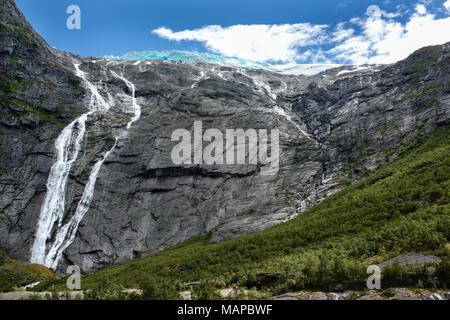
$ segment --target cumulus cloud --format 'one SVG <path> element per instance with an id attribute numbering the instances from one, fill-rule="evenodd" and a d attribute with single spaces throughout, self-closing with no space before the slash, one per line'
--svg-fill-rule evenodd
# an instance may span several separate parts
<path id="1" fill-rule="evenodd" d="M 447 11 L 449 14 L 450 12 L 450 0 L 447 0 L 443 5 Z"/>
<path id="2" fill-rule="evenodd" d="M 450 18 L 446 18 L 436 19 L 435 15 L 428 13 L 426 7 L 422 4 L 417 4 L 415 8 L 415 12 L 411 15 L 408 22 L 404 25 L 392 19 L 385 19 L 386 16 L 375 6 L 370 6 L 367 11 L 367 18 L 352 22 L 360 25 L 361 29 L 361 34 L 350 38 L 337 45 L 327 53 L 334 56 L 340 61 L 356 64 L 373 63 L 391 63 L 405 58 L 414 51 L 424 46 L 440 44 L 450 41 L 450 37 L 446 31 L 450 29 Z"/>
<path id="3" fill-rule="evenodd" d="M 421 15 L 427 14 L 426 13 L 427 11 L 425 6 L 422 4 L 417 4 L 416 7 L 416 12 Z"/>
<path id="4" fill-rule="evenodd" d="M 207 48 L 213 52 L 232 57 L 237 57 L 257 61 L 278 61 L 285 62 L 294 60 L 298 54 L 298 48 L 323 43 L 326 39 L 326 25 L 312 25 L 308 23 L 300 23 L 296 24 L 268 25 L 235 25 L 225 28 L 217 25 L 207 26 L 199 29 L 174 32 L 172 30 L 162 27 L 151 32 L 169 40 L 179 41 L 183 40 L 203 42 Z"/>
<path id="5" fill-rule="evenodd" d="M 210 51 L 227 56 L 241 58 L 259 62 L 303 63 L 307 62 L 318 63 L 342 63 L 359 65 L 369 63 L 392 63 L 405 58 L 414 51 L 424 46 L 440 44 L 450 41 L 450 36 L 446 30 L 450 30 L 450 16 L 437 18 L 435 14 L 429 12 L 427 8 L 427 1 L 422 0 L 416 4 L 411 12 L 404 6 L 397 6 L 397 13 L 386 12 L 376 5 L 369 6 L 364 16 L 354 18 L 346 22 L 339 23 L 335 26 L 317 25 L 306 23 L 271 25 L 235 25 L 227 27 L 216 25 L 207 26 L 192 30 L 176 31 L 163 27 L 153 30 L 152 33 L 169 40 L 176 41 L 199 41 Z M 450 13 L 450 0 L 443 2 L 443 9 Z M 398 22 L 398 17 L 408 14 L 406 23 Z"/>
<path id="6" fill-rule="evenodd" d="M 336 29 L 333 34 L 333 38 L 332 41 L 337 42 L 342 41 L 351 37 L 355 32 L 355 30 L 351 28 L 346 29 L 345 27 L 345 23 L 342 22 L 337 25 Z"/>

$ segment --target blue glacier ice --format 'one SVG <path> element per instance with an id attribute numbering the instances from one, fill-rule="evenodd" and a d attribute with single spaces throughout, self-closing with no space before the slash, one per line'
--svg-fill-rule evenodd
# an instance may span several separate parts
<path id="1" fill-rule="evenodd" d="M 293 63 L 282 65 L 277 64 L 261 63 L 239 58 L 228 57 L 210 53 L 189 51 L 170 50 L 166 51 L 153 51 L 129 52 L 121 56 L 105 56 L 106 59 L 122 61 L 135 61 L 158 60 L 163 60 L 174 61 L 184 63 L 192 63 L 205 62 L 225 66 L 236 67 L 253 70 L 264 70 L 283 73 L 285 74 L 306 75 L 313 75 L 332 68 L 340 66 L 335 64 L 297 64 Z"/>
<path id="2" fill-rule="evenodd" d="M 136 51 L 129 52 L 121 56 L 105 56 L 105 58 L 114 60 L 125 61 L 135 61 L 158 60 L 164 60 L 175 61 L 185 63 L 191 63 L 204 62 L 213 63 L 225 66 L 241 67 L 248 69 L 266 69 L 270 66 L 265 63 L 258 63 L 243 59 L 228 57 L 209 53 L 173 50 L 167 51 L 148 51 L 134 52 Z"/>

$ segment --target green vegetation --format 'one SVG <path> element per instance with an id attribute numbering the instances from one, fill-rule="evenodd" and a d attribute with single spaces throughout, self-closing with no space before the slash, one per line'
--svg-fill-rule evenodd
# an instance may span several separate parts
<path id="1" fill-rule="evenodd" d="M 2 13 L 2 21 L 7 21 L 7 24 L 0 22 L 0 32 L 3 34 L 8 34 L 12 38 L 17 39 L 21 43 L 28 46 L 33 47 L 37 47 L 37 43 L 34 38 L 34 35 L 28 30 L 27 26 L 23 24 L 24 23 L 14 17 L 8 16 L 4 17 Z"/>
<path id="2" fill-rule="evenodd" d="M 428 83 L 423 79 L 431 70 L 438 71 L 443 73 L 448 72 L 448 68 L 450 67 L 450 61 L 449 56 L 443 53 L 440 46 L 430 46 L 418 50 L 409 57 L 407 66 L 402 70 L 402 74 L 406 76 L 409 84 L 410 84 L 410 91 L 406 94 L 416 108 L 416 112 L 432 107 L 437 103 L 442 95 L 449 92 L 450 88 L 449 83 Z"/>
<path id="3" fill-rule="evenodd" d="M 57 123 L 61 125 L 67 125 L 58 119 L 55 114 L 47 111 L 42 107 L 42 100 L 39 106 L 38 105 L 34 106 L 18 98 L 16 93 L 21 93 L 25 91 L 29 83 L 25 81 L 20 81 L 15 78 L 14 74 L 9 73 L 5 70 L 0 70 L 0 104 L 10 107 L 6 111 L 5 118 L 13 120 L 18 118 L 19 119 L 30 116 L 34 116 L 42 120 Z"/>
<path id="4" fill-rule="evenodd" d="M 172 281 L 164 279 L 155 279 L 151 277 L 147 277 L 141 280 L 141 286 L 143 293 L 140 298 L 146 300 L 176 300 L 181 298 L 178 293 L 179 287 Z"/>
<path id="5" fill-rule="evenodd" d="M 347 187 L 291 221 L 257 233 L 219 244 L 208 244 L 205 237 L 190 240 L 186 243 L 146 258 L 140 258 L 120 266 L 106 268 L 94 274 L 82 278 L 83 289 L 92 289 L 105 278 L 117 285 L 129 288 L 143 288 L 148 298 L 170 298 L 185 282 L 200 281 L 201 285 L 196 291 L 199 296 L 213 298 L 211 287 L 220 288 L 229 287 L 256 288 L 270 294 L 309 289 L 329 290 L 340 284 L 345 288 L 364 288 L 367 277 L 366 266 L 381 262 L 402 252 L 419 251 L 436 254 L 444 260 L 438 267 L 405 271 L 397 266 L 386 268 L 384 272 L 386 284 L 407 285 L 430 287 L 448 287 L 449 261 L 449 250 L 445 247 L 450 237 L 449 193 L 450 153 L 450 128 L 442 128 L 429 140 L 418 147 L 405 153 L 392 163 L 386 164 L 365 180 Z M 267 281 L 263 276 L 275 272 L 279 275 L 272 281 Z"/>
<path id="6" fill-rule="evenodd" d="M 16 260 L 11 259 L 0 249 L 0 292 L 12 291 L 22 286 L 38 281 L 45 279 L 54 279 L 55 275 L 48 269 L 43 266 L 35 264 L 31 264 L 25 265 Z"/>
<path id="7" fill-rule="evenodd" d="M 435 66 L 440 63 L 439 57 L 443 54 L 440 50 L 441 46 L 431 46 L 422 48 L 418 50 L 412 54 L 413 60 L 403 69 L 402 73 L 406 75 L 417 73 L 421 73 L 425 72 L 430 68 Z"/>
<path id="8" fill-rule="evenodd" d="M 57 114 L 45 110 L 42 106 L 42 100 L 40 104 L 31 104 L 23 100 L 23 94 L 33 86 L 37 86 L 40 90 L 43 85 L 34 80 L 19 78 L 19 74 L 28 73 L 24 65 L 23 58 L 23 54 L 17 46 L 14 50 L 7 58 L 8 64 L 0 66 L 0 104 L 8 108 L 3 111 L 3 116 L 11 122 L 26 118 L 32 118 L 57 123 L 63 126 L 67 124 L 57 118 Z M 36 50 L 37 44 L 31 31 L 19 21 L 8 21 L 12 25 L 5 24 L 0 22 L 0 31 L 5 37 L 9 37 L 14 41 L 20 43 L 24 46 L 33 54 Z"/>
<path id="9" fill-rule="evenodd" d="M 383 286 L 411 286 L 421 288 L 438 288 L 436 287 L 450 288 L 450 270 L 449 259 L 445 260 L 436 267 L 434 264 L 430 264 L 421 266 L 413 266 L 403 267 L 397 263 L 384 268 L 382 274 L 383 278 Z"/>
<path id="10" fill-rule="evenodd" d="M 412 92 L 407 95 L 411 100 L 416 109 L 416 113 L 424 109 L 431 107 L 439 101 L 439 98 L 445 90 L 448 90 L 448 88 L 426 88 L 422 90 L 417 92 Z"/>
<path id="11" fill-rule="evenodd" d="M 46 111 L 41 107 L 35 107 L 19 99 L 11 97 L 6 97 L 8 98 L 0 97 L 3 98 L 0 102 L 5 103 L 10 106 L 15 106 L 20 108 L 23 110 L 10 109 L 10 115 L 14 117 L 22 117 L 30 115 L 36 115 L 39 119 L 60 124 L 62 127 L 68 124 L 60 120 L 52 113 Z"/>

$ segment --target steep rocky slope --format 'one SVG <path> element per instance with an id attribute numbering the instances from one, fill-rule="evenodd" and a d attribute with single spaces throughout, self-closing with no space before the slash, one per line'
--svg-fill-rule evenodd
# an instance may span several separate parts
<path id="1" fill-rule="evenodd" d="M 449 45 L 424 48 L 398 64 L 351 72 L 347 67 L 329 70 L 316 76 L 292 76 L 264 71 L 239 69 L 204 63 L 186 64 L 158 60 L 138 62 L 79 57 L 52 49 L 32 29 L 11 0 L 1 0 L 0 35 L 1 94 L 0 145 L 0 244 L 10 255 L 23 261 L 31 260 L 33 248 L 41 246 L 42 262 L 55 268 L 76 263 L 86 272 L 159 251 L 199 235 L 211 234 L 211 241 L 220 241 L 257 231 L 290 219 L 335 191 L 343 184 L 357 180 L 380 163 L 393 158 L 402 147 L 412 144 L 421 136 L 448 122 L 449 108 Z M 170 141 L 172 132 L 180 128 L 192 130 L 195 121 L 203 121 L 203 130 L 210 128 L 280 129 L 280 168 L 276 175 L 262 175 L 260 165 L 173 165 L 170 156 L 175 142 Z M 63 181 L 57 198 L 51 198 L 46 187 L 57 157 L 55 142 L 65 131 L 70 139 L 64 149 L 73 160 L 55 181 Z M 42 217 L 51 213 L 44 207 L 54 199 L 58 204 L 57 216 L 48 226 L 41 242 L 36 240 L 37 228 L 43 225 Z"/>
<path id="2" fill-rule="evenodd" d="M 24 261 L 28 260 L 30 247 L 34 234 L 36 224 L 45 191 L 48 174 L 53 161 L 54 142 L 59 133 L 68 122 L 85 109 L 82 98 L 85 93 L 80 81 L 65 64 L 64 56 L 49 47 L 32 29 L 23 16 L 17 9 L 12 1 L 1 1 L 0 6 L 0 106 L 1 110 L 0 125 L 0 245 L 11 250 Z"/>

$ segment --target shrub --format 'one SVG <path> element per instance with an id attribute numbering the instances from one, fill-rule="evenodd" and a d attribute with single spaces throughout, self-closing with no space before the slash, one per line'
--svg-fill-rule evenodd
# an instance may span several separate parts
<path id="1" fill-rule="evenodd" d="M 193 291 L 193 295 L 192 295 L 194 300 L 218 300 L 222 299 L 222 297 L 218 291 L 218 290 L 213 281 L 202 281 L 198 286 L 194 287 Z"/>
<path id="2" fill-rule="evenodd" d="M 174 282 L 164 279 L 147 278 L 141 282 L 140 286 L 143 292 L 141 299 L 148 300 L 179 300 L 180 296 L 179 291 L 177 286 Z"/>
<path id="3" fill-rule="evenodd" d="M 4 251 L 0 249 L 0 266 L 1 266 L 6 262 L 7 258 L 7 257 Z"/>
<path id="4" fill-rule="evenodd" d="M 119 291 L 122 287 L 112 282 L 106 277 L 101 277 L 97 284 L 93 289 L 84 291 L 84 299 L 89 300 L 106 300 L 117 299 L 119 295 Z"/>
<path id="5" fill-rule="evenodd" d="M 435 273 L 436 276 L 441 286 L 445 286 L 446 288 L 450 288 L 450 261 L 448 260 L 443 260 L 437 267 Z"/>

